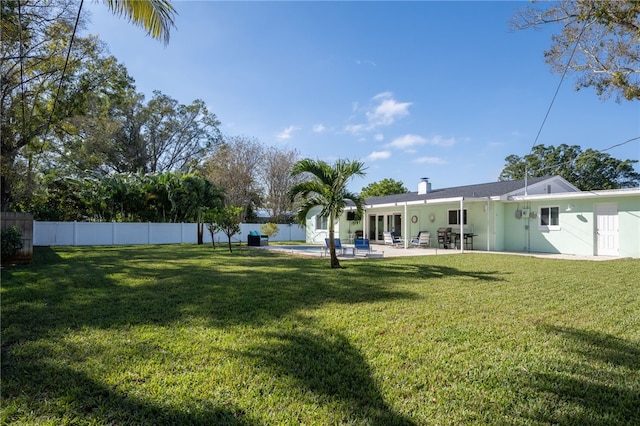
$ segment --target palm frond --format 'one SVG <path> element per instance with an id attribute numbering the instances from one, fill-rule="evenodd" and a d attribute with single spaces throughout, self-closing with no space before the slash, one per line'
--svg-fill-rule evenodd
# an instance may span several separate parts
<path id="1" fill-rule="evenodd" d="M 102 0 L 116 16 L 123 16 L 136 25 L 145 29 L 149 35 L 156 39 L 163 40 L 165 44 L 168 44 L 170 35 L 170 29 L 175 26 L 174 20 L 175 10 L 169 0 Z"/>

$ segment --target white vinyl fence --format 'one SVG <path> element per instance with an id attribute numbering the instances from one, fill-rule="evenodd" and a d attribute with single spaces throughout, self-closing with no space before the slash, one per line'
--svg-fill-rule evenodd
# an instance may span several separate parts
<path id="1" fill-rule="evenodd" d="M 110 222 L 106 223 L 84 222 L 45 222 L 33 221 L 33 246 L 65 246 L 160 244 L 197 243 L 197 223 L 130 223 Z M 305 241 L 305 228 L 298 225 L 278 224 L 279 232 L 269 240 L 272 241 Z M 260 224 L 240 224 L 241 233 L 232 236 L 232 242 L 247 242 L 247 236 L 252 230 L 260 231 Z M 227 237 L 223 232 L 219 232 L 214 235 L 215 242 L 227 243 Z M 205 225 L 204 234 L 204 243 L 211 243 L 211 236 Z"/>

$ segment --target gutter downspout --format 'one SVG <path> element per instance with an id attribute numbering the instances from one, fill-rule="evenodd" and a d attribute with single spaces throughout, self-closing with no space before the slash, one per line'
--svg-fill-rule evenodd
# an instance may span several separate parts
<path id="1" fill-rule="evenodd" d="M 460 252 L 464 254 L 464 197 L 461 197 L 460 202 Z"/>
<path id="2" fill-rule="evenodd" d="M 403 233 L 404 237 L 404 248 L 407 249 L 408 247 L 408 209 L 407 211 L 408 206 L 406 201 L 405 200 L 404 207 L 404 229 Z"/>
<path id="3" fill-rule="evenodd" d="M 363 206 L 362 218 L 361 219 L 363 222 L 363 233 L 362 237 L 363 239 L 368 238 L 368 234 L 367 225 L 368 221 L 367 220 L 367 216 L 366 212 L 367 212 L 366 208 L 366 204 L 364 208 Z"/>
<path id="4" fill-rule="evenodd" d="M 490 220 L 491 216 L 490 211 L 491 213 L 490 202 L 490 198 L 487 199 L 486 210 L 486 220 L 487 230 L 486 228 L 487 236 L 487 251 L 490 251 L 491 242 L 490 241 Z"/>

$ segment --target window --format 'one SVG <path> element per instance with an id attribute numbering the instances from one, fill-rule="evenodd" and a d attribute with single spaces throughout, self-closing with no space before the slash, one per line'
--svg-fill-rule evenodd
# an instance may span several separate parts
<path id="1" fill-rule="evenodd" d="M 316 230 L 323 229 L 328 229 L 328 218 L 320 215 L 317 215 L 315 219 L 316 219 L 316 221 L 315 226 Z"/>
<path id="2" fill-rule="evenodd" d="M 547 229 L 559 229 L 559 207 L 541 207 L 539 215 L 539 227 Z"/>
<path id="3" fill-rule="evenodd" d="M 448 225 L 460 225 L 460 211 L 459 209 L 457 210 L 448 210 Z M 462 224 L 467 225 L 467 211 L 465 208 L 463 218 L 464 223 Z"/>

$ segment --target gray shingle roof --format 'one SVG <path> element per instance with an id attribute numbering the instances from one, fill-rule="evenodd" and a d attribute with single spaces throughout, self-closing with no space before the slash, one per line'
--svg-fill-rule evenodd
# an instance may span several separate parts
<path id="1" fill-rule="evenodd" d="M 432 189 L 428 194 L 419 194 L 415 192 L 367 198 L 365 204 L 370 205 L 407 202 L 422 200 L 432 200 L 461 197 L 470 198 L 479 198 L 504 195 L 517 190 L 524 188 L 524 180 L 517 180 L 515 181 L 504 181 L 470 185 L 438 189 Z M 528 184 L 530 185 L 550 178 L 550 175 L 543 177 L 533 177 L 528 179 Z"/>

